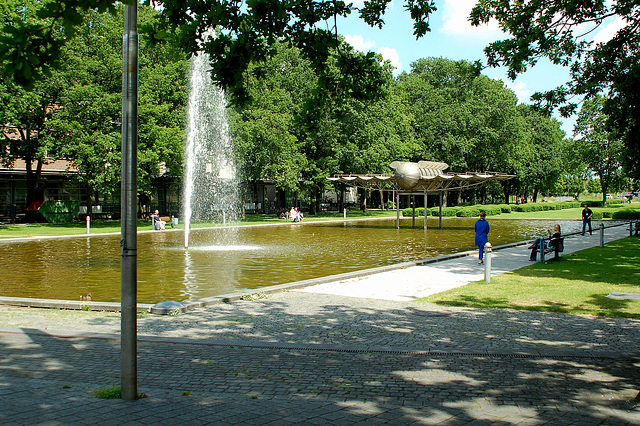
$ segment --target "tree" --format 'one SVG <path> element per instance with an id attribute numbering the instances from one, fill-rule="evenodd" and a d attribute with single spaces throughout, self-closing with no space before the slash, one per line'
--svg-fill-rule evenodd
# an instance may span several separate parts
<path id="1" fill-rule="evenodd" d="M 0 107 L 0 118 L 5 125 L 5 133 L 2 152 L 6 163 L 21 158 L 26 161 L 29 202 L 43 199 L 38 188 L 39 169 L 49 160 L 60 157 L 68 159 L 79 172 L 71 176 L 88 190 L 87 213 L 91 214 L 94 190 L 108 195 L 119 189 L 120 177 L 122 46 L 123 8 L 119 6 L 112 15 L 89 11 L 82 16 L 83 24 L 76 28 L 76 37 L 61 48 L 63 63 L 59 68 L 51 70 L 51 76 L 35 82 L 32 90 L 27 91 L 10 80 L 0 76 L 0 96 L 5 100 Z M 151 191 L 151 178 L 161 175 L 161 163 L 165 175 L 176 178 L 182 175 L 184 108 L 186 101 L 186 89 L 185 84 L 187 61 L 175 55 L 175 51 L 166 44 L 151 45 L 143 42 L 141 46 L 140 74 L 144 77 L 140 86 L 139 107 L 139 192 L 144 195 Z M 141 22 L 148 22 L 157 12 L 150 8 L 142 7 L 140 15 Z M 36 20 L 34 16 L 24 16 L 27 23 Z"/>
<path id="2" fill-rule="evenodd" d="M 538 194 L 554 190 L 562 174 L 562 152 L 564 133 L 560 127 L 560 123 L 533 107 L 526 105 L 520 105 L 519 110 L 524 120 L 523 125 L 522 139 L 517 146 L 518 156 L 518 162 L 521 167 L 518 174 L 518 178 L 525 190 L 526 195 L 529 189 L 533 191 L 534 200 L 537 200 Z"/>
<path id="3" fill-rule="evenodd" d="M 583 160 L 587 166 L 599 179 L 603 200 L 603 206 L 606 201 L 606 195 L 611 186 L 617 186 L 621 180 L 621 162 L 623 154 L 623 144 L 621 140 L 607 130 L 606 123 L 608 117 L 604 112 L 605 99 L 599 95 L 592 99 L 584 102 L 578 116 L 574 131 L 575 135 L 582 137 L 577 141 L 580 145 L 579 151 Z"/>
<path id="4" fill-rule="evenodd" d="M 43 201 L 44 194 L 39 185 L 42 167 L 57 157 L 50 125 L 50 120 L 58 109 L 58 99 L 63 86 L 59 71 L 50 70 L 51 79 L 46 81 L 35 81 L 29 91 L 13 81 L 11 76 L 0 75 L 0 123 L 2 123 L 2 140 L 0 140 L 0 159 L 7 165 L 13 165 L 18 158 L 25 161 L 27 193 L 27 206 L 36 201 Z M 28 21 L 40 26 L 45 24 L 35 13 L 36 1 L 28 1 L 21 5 L 4 5 L 1 10 L 3 21 Z M 52 26 L 51 31 L 59 31 L 60 27 Z M 5 25 L 4 31 L 8 30 Z"/>
<path id="5" fill-rule="evenodd" d="M 515 173 L 515 161 L 518 153 L 517 146 L 522 128 L 521 118 L 517 108 L 517 96 L 500 81 L 490 79 L 480 74 L 478 66 L 467 61 L 453 61 L 441 58 L 427 58 L 413 62 L 411 74 L 404 73 L 397 79 L 405 94 L 405 102 L 409 107 L 414 119 L 413 125 L 417 142 L 422 145 L 422 159 L 447 162 L 454 171 L 497 171 Z"/>
<path id="6" fill-rule="evenodd" d="M 0 78 L 0 121 L 2 125 L 2 138 L 0 142 L 0 157 L 5 165 L 14 165 L 17 159 L 24 159 L 26 174 L 27 198 L 27 206 L 36 201 L 43 201 L 44 194 L 40 188 L 40 177 L 43 166 L 56 158 L 54 143 L 55 139 L 51 133 L 48 121 L 55 112 L 59 93 L 61 89 L 60 85 L 55 82 L 37 82 L 31 91 L 27 91 L 14 83 Z"/>
<path id="7" fill-rule="evenodd" d="M 246 180 L 270 179 L 279 190 L 295 191 L 299 189 L 300 176 L 307 163 L 306 159 L 299 149 L 295 128 L 296 124 L 295 118 L 304 106 L 304 99 L 309 96 L 316 83 L 316 78 L 307 61 L 302 58 L 298 49 L 281 44 L 275 54 L 262 64 L 250 67 L 250 77 L 247 86 L 253 101 L 249 106 L 233 108 L 230 115 L 231 127 L 234 133 L 234 144 L 241 173 Z M 254 77 L 259 72 L 252 72 L 259 67 L 261 78 Z"/>
<path id="8" fill-rule="evenodd" d="M 156 41 L 172 39 L 189 55 L 203 50 L 211 55 L 212 75 L 214 81 L 231 95 L 232 101 L 242 103 L 248 100 L 247 84 L 249 64 L 263 61 L 276 52 L 277 44 L 284 40 L 301 50 L 326 88 L 337 83 L 343 91 L 349 91 L 357 98 L 376 97 L 383 73 L 374 54 L 354 55 L 352 51 L 341 49 L 336 28 L 324 29 L 332 22 L 357 10 L 362 20 L 372 26 L 384 26 L 383 16 L 388 6 L 389 0 L 371 0 L 358 9 L 343 1 L 327 0 L 308 2 L 283 2 L 267 0 L 257 0 L 246 2 L 239 0 L 175 0 L 153 1 L 146 2 L 158 7 L 161 13 L 157 22 L 145 28 Z M 0 53 L 2 74 L 14 77 L 18 84 L 28 87 L 60 63 L 62 46 L 73 37 L 85 11 L 91 9 L 115 11 L 116 0 L 68 0 L 64 2 L 45 1 L 37 12 L 47 22 L 38 24 L 13 19 L 0 36 Z M 414 35 L 421 38 L 429 29 L 428 17 L 435 9 L 434 0 L 405 0 L 404 6 L 414 21 Z M 330 69 L 334 65 L 340 69 L 342 78 L 335 80 Z M 217 37 L 207 37 L 211 28 L 218 28 Z M 53 31 L 50 24 L 60 26 L 64 31 Z M 124 4 L 134 4 L 134 0 L 124 0 Z"/>
<path id="9" fill-rule="evenodd" d="M 562 105 L 561 110 L 566 116 L 576 110 L 577 105 L 569 100 L 575 95 L 592 98 L 602 93 L 608 93 L 602 109 L 608 116 L 607 127 L 625 142 L 626 149 L 622 158 L 626 169 L 632 177 L 640 178 L 640 87 L 637 83 L 640 77 L 640 4 L 635 0 L 618 0 L 613 2 L 544 0 L 520 1 L 487 0 L 476 3 L 471 15 L 472 23 L 476 25 L 495 19 L 500 23 L 502 29 L 513 37 L 491 43 L 485 50 L 490 66 L 507 66 L 512 79 L 545 56 L 553 63 L 571 67 L 571 81 L 553 91 L 534 95 L 535 101 L 550 108 Z M 623 25 L 611 39 L 597 43 L 587 41 L 587 36 L 606 22 L 614 19 Z"/>

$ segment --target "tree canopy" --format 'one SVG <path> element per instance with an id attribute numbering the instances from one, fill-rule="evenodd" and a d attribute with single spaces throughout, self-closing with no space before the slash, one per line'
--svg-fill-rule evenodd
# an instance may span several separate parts
<path id="1" fill-rule="evenodd" d="M 341 49 L 335 24 L 335 19 L 358 12 L 361 19 L 369 25 L 381 27 L 384 23 L 383 16 L 389 5 L 389 0 L 369 0 L 360 9 L 340 0 L 326 0 L 307 2 L 285 2 L 266 0 L 165 0 L 161 1 L 149 0 L 144 3 L 155 5 L 160 12 L 158 20 L 142 27 L 156 41 L 171 40 L 189 55 L 203 50 L 212 56 L 212 79 L 228 93 L 233 101 L 242 103 L 248 100 L 247 80 L 250 64 L 264 61 L 275 52 L 277 44 L 283 40 L 299 49 L 315 70 L 322 85 L 326 88 L 338 87 L 358 98 L 377 97 L 383 73 L 373 53 L 355 56 L 352 50 Z M 6 76 L 13 75 L 18 84 L 28 87 L 44 75 L 50 74 L 52 68 L 59 65 L 62 47 L 76 32 L 84 11 L 91 9 L 114 12 L 118 0 L 69 0 L 64 2 L 45 1 L 36 10 L 41 22 L 34 22 L 15 15 L 10 19 L 4 19 L 6 24 L 0 36 L 0 53 L 2 72 Z M 428 17 L 435 9 L 434 0 L 404 0 L 404 6 L 414 21 L 414 35 L 421 38 L 429 29 Z M 217 29 L 216 37 L 207 37 L 211 28 Z M 340 74 L 332 73 L 330 67 L 338 67 Z M 134 4 L 134 0 L 125 0 L 120 3 Z M 27 11 L 36 6 L 32 4 L 23 9 Z"/>
<path id="2" fill-rule="evenodd" d="M 549 92 L 533 95 L 539 104 L 551 108 L 559 106 L 565 115 L 572 113 L 578 107 L 575 96 L 591 98 L 604 93 L 607 98 L 603 106 L 609 118 L 608 123 L 610 131 L 617 133 L 626 142 L 625 167 L 636 179 L 640 178 L 640 86 L 637 82 L 640 78 L 640 4 L 637 0 L 595 1 L 536 0 L 526 1 L 485 0 L 477 3 L 472 12 L 472 22 L 477 25 L 496 18 L 502 29 L 512 37 L 493 42 L 485 50 L 489 66 L 506 66 L 512 79 L 544 57 L 556 64 L 571 66 L 571 80 L 567 84 Z M 596 42 L 588 40 L 589 35 L 612 20 L 620 29 L 609 39 Z"/>

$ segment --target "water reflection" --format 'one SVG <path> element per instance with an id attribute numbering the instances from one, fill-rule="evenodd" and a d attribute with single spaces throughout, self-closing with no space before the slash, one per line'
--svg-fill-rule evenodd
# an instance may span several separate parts
<path id="1" fill-rule="evenodd" d="M 152 303 L 166 300 L 179 300 L 212 296 L 247 288 L 251 289 L 356 270 L 453 253 L 473 249 L 473 219 L 444 219 L 444 229 L 437 228 L 437 217 L 429 220 L 429 229 L 411 229 L 411 219 L 402 220 L 400 229 L 395 229 L 395 220 L 358 221 L 266 227 L 220 228 L 191 230 L 191 248 L 184 250 L 183 232 L 159 232 L 140 234 L 138 238 L 138 301 Z M 101 237 L 86 237 L 13 243 L 0 243 L 0 258 L 4 267 L 0 278 L 0 295 L 4 296 L 64 299 L 79 299 L 80 295 L 90 293 L 99 301 L 120 301 L 120 235 Z M 491 226 L 490 241 L 494 246 L 531 238 L 543 234 L 555 221 L 490 220 Z M 580 221 L 561 222 L 564 232 L 579 231 Z"/>

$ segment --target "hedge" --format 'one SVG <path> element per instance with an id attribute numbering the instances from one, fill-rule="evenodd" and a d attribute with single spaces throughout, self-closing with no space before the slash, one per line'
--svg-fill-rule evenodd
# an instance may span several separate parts
<path id="1" fill-rule="evenodd" d="M 406 208 L 402 210 L 402 216 L 405 217 L 412 217 L 413 213 L 413 209 L 411 208 Z M 422 207 L 418 207 L 415 209 L 415 213 L 416 217 L 419 217 L 424 216 L 424 208 Z"/>
<path id="2" fill-rule="evenodd" d="M 611 218 L 614 219 L 640 219 L 640 209 L 636 208 L 625 208 L 623 209 L 616 209 L 616 210 L 612 212 Z"/>

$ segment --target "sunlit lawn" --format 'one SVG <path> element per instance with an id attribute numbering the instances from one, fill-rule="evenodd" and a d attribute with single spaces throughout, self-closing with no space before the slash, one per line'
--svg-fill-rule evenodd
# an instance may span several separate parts
<path id="1" fill-rule="evenodd" d="M 517 309 L 640 318 L 640 300 L 614 299 L 605 297 L 611 292 L 640 293 L 640 237 L 634 236 L 607 244 L 604 248 L 597 247 L 564 256 L 559 260 L 552 260 L 545 264 L 536 263 L 518 270 L 492 277 L 490 284 L 483 281 L 473 282 L 468 285 L 430 296 L 420 300 L 443 305 L 482 308 L 510 308 Z"/>

